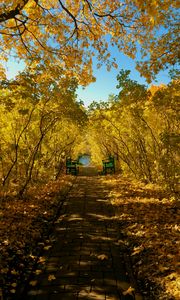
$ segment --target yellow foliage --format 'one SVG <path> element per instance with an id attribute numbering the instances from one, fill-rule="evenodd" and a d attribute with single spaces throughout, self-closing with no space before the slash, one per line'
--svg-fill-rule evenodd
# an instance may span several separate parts
<path id="1" fill-rule="evenodd" d="M 177 54 L 176 49 L 178 37 L 176 27 L 177 13 L 176 9 L 178 0 L 174 1 L 167 0 L 162 3 L 155 0 L 145 0 L 147 1 L 136 0 L 132 1 L 126 0 L 124 2 L 107 0 L 105 1 L 85 1 L 79 0 L 73 1 L 43 0 L 39 2 L 32 0 L 18 1 L 4 0 L 1 5 L 0 14 L 0 36 L 0 47 L 3 54 L 3 59 L 7 59 L 10 51 L 17 54 L 20 59 L 24 59 L 26 62 L 33 61 L 41 57 L 41 60 L 58 63 L 64 73 L 70 75 L 67 70 L 71 69 L 71 73 L 73 77 L 80 77 L 82 84 L 86 84 L 92 81 L 91 73 L 87 72 L 84 66 L 95 54 L 99 60 L 107 63 L 107 69 L 112 63 L 111 58 L 105 55 L 109 45 L 116 45 L 118 49 L 134 59 L 136 53 L 136 49 L 132 50 L 131 42 L 135 43 L 139 40 L 146 56 L 151 52 L 152 54 L 148 62 L 141 63 L 141 66 L 137 66 L 141 72 L 148 80 L 152 79 L 153 74 L 164 68 L 166 63 L 173 64 L 177 61 Z M 164 26 L 168 29 L 166 34 L 159 33 L 158 40 L 154 39 L 155 32 L 160 26 Z M 107 44 L 107 34 L 110 38 Z M 172 22 L 168 23 L 170 17 Z M 168 47 L 167 51 L 163 50 Z M 151 49 L 155 50 L 153 53 Z"/>
<path id="2" fill-rule="evenodd" d="M 5 69 L 2 65 L 1 63 L 0 66 L 0 76 L 1 80 L 2 80 L 6 79 L 6 73 Z"/>

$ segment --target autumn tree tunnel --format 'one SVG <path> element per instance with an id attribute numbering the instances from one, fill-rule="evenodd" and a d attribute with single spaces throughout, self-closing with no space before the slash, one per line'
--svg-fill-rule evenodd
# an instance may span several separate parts
<path id="1" fill-rule="evenodd" d="M 152 0 L 114 0 L 2 0 L 0 6 L 0 198 L 2 222 L 1 230 L 3 238 L 1 246 L 2 254 L 2 272 L 0 280 L 4 285 L 4 290 L 0 289 L 0 298 L 7 296 L 7 300 L 16 299 L 19 283 L 26 278 L 38 260 L 43 264 L 45 259 L 39 254 L 50 247 L 52 231 L 71 189 L 74 191 L 70 198 L 70 208 L 77 210 L 74 200 L 78 201 L 84 214 L 89 192 L 91 208 L 101 207 L 105 204 L 105 217 L 110 206 L 114 206 L 117 215 L 110 214 L 107 219 L 101 215 L 101 208 L 97 214 L 93 212 L 91 217 L 103 222 L 107 221 L 111 226 L 115 220 L 120 228 L 122 236 L 115 241 L 114 246 L 123 244 L 131 256 L 136 274 L 140 281 L 145 300 L 154 300 L 161 299 L 174 300 L 179 299 L 179 279 L 177 253 L 179 238 L 178 216 L 179 206 L 179 97 L 179 0 Z M 118 69 L 116 95 L 111 93 L 107 101 L 93 101 L 87 108 L 83 101 L 77 101 L 78 86 L 85 87 L 96 80 L 93 73 L 95 64 L 97 69 L 104 65 L 109 72 Z M 66 157 L 77 159 L 86 155 L 91 158 L 89 167 L 93 166 L 94 173 L 87 171 L 76 176 L 66 173 Z M 145 78 L 148 85 L 141 84 L 134 79 L 129 70 L 122 70 L 113 54 L 114 50 L 134 60 L 137 72 Z M 7 62 L 19 61 L 25 68 L 10 79 L 6 77 Z M 112 156 L 115 163 L 115 173 L 106 175 L 102 171 L 102 160 Z M 151 85 L 161 71 L 166 71 L 170 79 L 168 84 Z M 117 297 L 129 296 L 126 290 Z M 130 296 L 134 297 L 134 289 L 130 288 Z M 103 260 L 107 257 L 100 254 L 99 258 Z M 50 274 L 50 281 L 57 279 Z M 81 254 L 78 259 L 79 264 L 82 260 Z M 103 299 L 110 299 L 106 294 Z M 77 225 L 77 236 L 80 231 Z"/>
<path id="2" fill-rule="evenodd" d="M 56 179 L 65 172 L 65 159 L 69 156 L 75 159 L 85 153 L 90 155 L 92 164 L 100 171 L 102 170 L 102 160 L 110 155 L 115 156 L 116 172 L 147 182 L 159 183 L 168 189 L 176 192 L 178 180 L 178 122 L 177 107 L 178 81 L 173 81 L 168 85 L 148 88 L 129 78 L 129 71 L 121 71 L 117 77 L 120 93 L 111 97 L 108 102 L 93 103 L 87 108 L 76 100 L 77 81 L 73 79 L 66 79 L 66 86 L 64 86 L 64 76 L 59 78 L 60 74 L 44 76 L 44 65 L 31 72 L 24 71 L 13 80 L 1 81 L 1 101 L 0 105 L 1 115 L 0 169 L 2 189 L 6 190 L 13 188 L 22 196 L 30 184 Z"/>

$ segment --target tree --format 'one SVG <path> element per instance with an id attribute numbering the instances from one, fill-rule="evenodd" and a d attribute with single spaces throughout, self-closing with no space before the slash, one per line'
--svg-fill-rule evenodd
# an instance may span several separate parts
<path id="1" fill-rule="evenodd" d="M 139 43 L 141 45 L 142 62 L 137 64 L 138 70 L 149 80 L 162 69 L 166 68 L 169 65 L 174 65 L 179 60 L 178 53 L 178 0 L 173 0 L 160 1 L 156 0 L 151 1 L 133 0 L 116 1 L 107 0 L 103 1 L 89 0 L 10 0 L 4 0 L 0 6 L 0 31 L 1 37 L 0 42 L 1 58 L 6 59 L 11 54 L 25 60 L 30 64 L 38 64 L 43 61 L 47 67 L 52 60 L 55 66 L 60 66 L 64 73 L 71 77 L 75 76 L 81 84 L 86 84 L 93 80 L 92 67 L 92 57 L 96 55 L 101 64 L 104 61 L 109 69 L 112 65 L 116 66 L 115 61 L 111 61 L 108 45 L 116 45 L 118 49 L 133 58 L 135 57 Z"/>
<path id="2" fill-rule="evenodd" d="M 64 165 L 65 155 L 71 155 L 72 149 L 78 141 L 81 135 L 82 129 L 86 121 L 86 113 L 82 110 L 81 106 L 76 100 L 76 93 L 77 83 L 75 79 L 70 79 L 58 72 L 54 72 L 52 77 L 50 65 L 48 77 L 43 64 L 36 69 L 26 70 L 20 74 L 13 80 L 1 82 L 0 97 L 0 134 L 1 138 L 0 145 L 0 174 L 2 185 L 2 189 L 7 189 L 12 187 L 12 183 L 16 185 L 16 189 L 19 193 L 22 196 L 31 181 L 39 181 L 57 178 L 60 174 Z"/>
<path id="3" fill-rule="evenodd" d="M 89 112 L 89 118 L 90 122 L 89 129 L 90 135 L 89 140 L 91 145 L 92 157 L 97 156 L 97 160 L 100 161 L 110 153 L 116 157 L 116 165 L 121 168 L 124 174 L 148 182 L 158 183 L 172 191 L 177 191 L 179 178 L 179 117 L 178 113 L 179 91 L 179 80 L 175 80 L 166 86 L 162 85 L 157 87 L 153 86 L 149 89 L 133 80 L 129 76 L 131 71 L 121 71 L 117 77 L 118 81 L 117 87 L 120 88 L 119 96 L 114 97 L 114 100 L 106 103 L 95 103 L 91 104 Z"/>

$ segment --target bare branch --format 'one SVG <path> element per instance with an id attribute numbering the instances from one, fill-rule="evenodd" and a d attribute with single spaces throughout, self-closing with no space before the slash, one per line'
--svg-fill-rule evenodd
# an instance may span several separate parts
<path id="1" fill-rule="evenodd" d="M 18 26 L 17 27 L 21 41 L 26 50 L 30 55 L 31 56 L 32 56 L 31 52 L 28 47 L 24 41 L 22 36 L 25 30 L 24 30 L 21 32 Z M 17 20 L 15 19 L 16 24 L 17 24 Z M 25 28 L 25 25 L 24 26 Z"/>
<path id="2" fill-rule="evenodd" d="M 16 8 L 5 13 L 0 14 L 0 23 L 4 22 L 10 19 L 13 19 L 16 15 L 20 14 L 20 12 L 29 1 L 30 0 L 24 0 L 20 1 L 17 5 Z"/>
<path id="3" fill-rule="evenodd" d="M 65 10 L 68 15 L 73 19 L 75 26 L 76 30 L 78 30 L 78 27 L 76 17 L 65 7 L 61 1 L 62 0 L 59 0 L 59 2 L 61 6 L 63 9 L 64 10 Z"/>

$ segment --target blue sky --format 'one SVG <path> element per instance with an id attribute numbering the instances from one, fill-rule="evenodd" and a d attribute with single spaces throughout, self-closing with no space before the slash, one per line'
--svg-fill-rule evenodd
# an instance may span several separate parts
<path id="1" fill-rule="evenodd" d="M 25 69 L 25 65 L 22 61 L 20 62 L 15 61 L 11 59 L 5 64 L 4 62 L 4 66 L 6 67 L 6 74 L 8 79 L 14 78 L 18 73 L 18 72 L 23 71 L 24 67 Z"/>
<path id="2" fill-rule="evenodd" d="M 139 73 L 135 68 L 135 62 L 131 59 L 123 54 L 116 52 L 116 62 L 118 65 L 118 69 L 112 68 L 110 72 L 107 71 L 105 65 L 99 69 L 97 69 L 94 62 L 94 75 L 96 78 L 96 82 L 92 83 L 86 88 L 79 87 L 78 92 L 78 99 L 83 100 L 86 106 L 93 101 L 98 101 L 102 100 L 103 101 L 107 100 L 110 94 L 118 94 L 118 90 L 116 88 L 117 83 L 118 83 L 116 78 L 118 74 L 121 69 L 131 70 L 130 78 L 142 84 L 148 85 L 144 77 L 141 77 Z M 162 83 L 167 84 L 170 80 L 169 76 L 167 71 L 163 71 L 158 74 L 156 82 L 152 82 L 152 84 L 158 85 Z"/>
<path id="3" fill-rule="evenodd" d="M 77 91 L 78 96 L 78 100 L 83 100 L 83 101 L 87 107 L 92 101 L 98 101 L 102 100 L 103 101 L 107 100 L 110 94 L 116 94 L 119 92 L 116 88 L 117 82 L 116 77 L 121 69 L 126 69 L 131 70 L 130 77 L 134 80 L 138 81 L 138 82 L 143 84 L 147 84 L 144 78 L 140 76 L 139 72 L 135 70 L 135 62 L 131 59 L 123 54 L 113 49 L 113 55 L 116 59 L 116 63 L 118 64 L 118 69 L 112 68 L 110 72 L 106 71 L 106 66 L 103 66 L 99 69 L 96 68 L 96 62 L 94 59 L 94 67 L 93 65 L 94 73 L 95 78 L 96 76 L 96 81 L 84 89 L 80 86 Z M 14 77 L 18 72 L 18 71 L 22 71 L 24 67 L 24 63 L 18 63 L 13 61 L 9 61 L 7 65 L 7 77 L 10 78 Z M 152 83 L 157 85 L 161 83 L 168 83 L 170 80 L 167 72 L 160 72 L 157 78 L 157 82 Z"/>
<path id="4" fill-rule="evenodd" d="M 106 66 L 103 66 L 99 69 L 96 68 L 97 60 L 93 58 L 93 65 L 94 75 L 96 78 L 96 82 L 92 83 L 88 87 L 84 89 L 81 86 L 78 90 L 78 99 L 83 101 L 87 107 L 92 101 L 107 101 L 109 94 L 118 94 L 118 90 L 116 88 L 117 83 L 118 83 L 116 78 L 120 70 L 122 69 L 131 71 L 130 78 L 137 81 L 139 83 L 148 85 L 144 77 L 141 77 L 139 72 L 136 70 L 135 65 L 136 65 L 135 61 L 122 53 L 118 50 L 117 46 L 111 46 L 110 43 L 108 49 L 112 56 L 115 59 L 119 69 L 112 68 L 110 72 L 106 71 Z M 152 82 L 152 84 L 158 85 L 162 83 L 166 84 L 169 83 L 170 79 L 168 75 L 168 71 L 161 71 L 156 78 L 156 82 Z M 141 46 L 137 45 L 138 53 L 137 51 L 136 58 L 137 60 L 141 60 L 140 51 L 140 47 Z M 108 42 L 111 40 L 109 35 L 106 37 Z"/>

